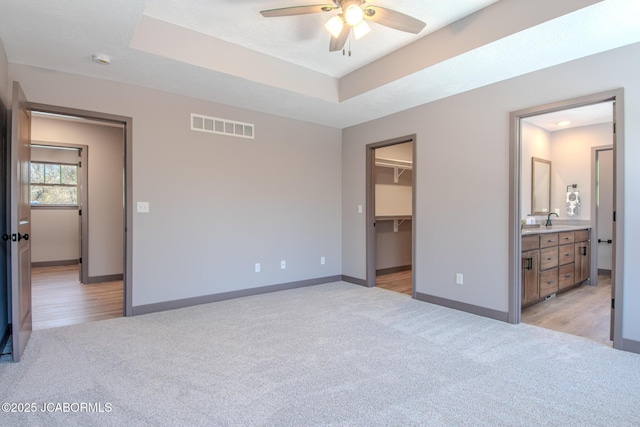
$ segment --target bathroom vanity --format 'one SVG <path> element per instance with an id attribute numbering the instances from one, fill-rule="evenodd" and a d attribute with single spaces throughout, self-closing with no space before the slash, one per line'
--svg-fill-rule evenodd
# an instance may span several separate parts
<path id="1" fill-rule="evenodd" d="M 563 226 L 557 226 L 522 229 L 522 253 L 521 302 L 523 307 L 531 305 L 541 301 L 553 294 L 571 289 L 589 279 L 590 273 L 590 229 L 583 226 Z"/>

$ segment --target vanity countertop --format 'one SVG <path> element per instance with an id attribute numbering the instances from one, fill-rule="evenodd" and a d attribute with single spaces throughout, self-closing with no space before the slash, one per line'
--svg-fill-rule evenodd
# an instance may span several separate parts
<path id="1" fill-rule="evenodd" d="M 549 227 L 544 226 L 529 228 L 522 228 L 522 235 L 538 234 L 551 233 L 572 231 L 590 229 L 590 226 L 580 225 L 556 225 Z"/>

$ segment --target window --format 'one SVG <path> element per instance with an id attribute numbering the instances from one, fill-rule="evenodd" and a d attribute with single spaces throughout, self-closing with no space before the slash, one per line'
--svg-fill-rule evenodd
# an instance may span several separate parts
<path id="1" fill-rule="evenodd" d="M 68 164 L 41 162 L 31 162 L 31 206 L 78 206 L 78 166 L 75 164 Z"/>

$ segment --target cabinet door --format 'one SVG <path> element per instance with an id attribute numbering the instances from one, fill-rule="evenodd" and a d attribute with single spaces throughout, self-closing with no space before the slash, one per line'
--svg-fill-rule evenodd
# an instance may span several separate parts
<path id="1" fill-rule="evenodd" d="M 586 280 L 590 277 L 590 241 L 575 243 L 575 278 L 576 284 Z"/>
<path id="2" fill-rule="evenodd" d="M 540 291 L 540 297 L 542 298 L 557 292 L 559 290 L 558 277 L 558 268 L 554 268 L 546 271 L 541 272 L 540 277 L 540 283 L 539 287 Z"/>
<path id="3" fill-rule="evenodd" d="M 557 246 L 555 247 L 546 248 L 540 250 L 540 270 L 547 270 L 558 266 L 558 260 L 559 250 Z"/>
<path id="4" fill-rule="evenodd" d="M 567 264 L 559 267 L 559 290 L 563 290 L 568 288 L 572 286 L 576 283 L 575 276 L 575 269 L 574 264 Z"/>
<path id="5" fill-rule="evenodd" d="M 557 246 L 559 242 L 559 234 L 557 233 L 544 233 L 546 234 L 541 234 L 540 239 L 540 248 L 545 248 L 550 247 Z"/>
<path id="6" fill-rule="evenodd" d="M 570 264 L 574 263 L 575 253 L 575 246 L 576 245 L 572 244 L 565 245 L 559 246 L 559 252 L 558 265 L 563 265 Z"/>
<path id="7" fill-rule="evenodd" d="M 530 251 L 522 253 L 522 276 L 521 283 L 522 289 L 521 296 L 522 306 L 539 299 L 539 251 Z"/>

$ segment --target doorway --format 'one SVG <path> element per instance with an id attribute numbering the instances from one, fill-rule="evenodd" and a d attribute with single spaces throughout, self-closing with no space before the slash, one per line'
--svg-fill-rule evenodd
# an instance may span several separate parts
<path id="1" fill-rule="evenodd" d="M 609 338 L 613 338 L 613 347 L 621 348 L 621 309 L 611 310 L 616 300 L 621 303 L 621 290 L 617 283 L 621 283 L 622 248 L 621 222 L 613 223 L 611 275 L 598 277 L 597 263 L 598 249 L 597 244 L 598 229 L 597 216 L 607 216 L 597 208 L 597 175 L 593 173 L 592 151 L 608 149 L 612 155 L 613 164 L 610 174 L 612 206 L 614 210 L 621 210 L 623 201 L 621 191 L 623 180 L 621 156 L 624 136 L 615 129 L 620 127 L 623 91 L 619 90 L 511 113 L 512 162 L 511 207 L 511 254 L 510 273 L 513 285 L 510 289 L 510 319 L 512 323 L 526 322 L 607 342 Z M 540 211 L 534 213 L 530 205 L 537 191 L 531 184 L 534 179 L 527 167 L 533 156 L 532 152 L 550 160 L 550 204 Z M 608 120 L 565 129 L 559 128 L 549 131 L 536 126 L 531 130 L 532 123 L 549 117 L 556 126 L 567 126 L 557 116 L 598 108 L 610 111 Z M 538 263 L 535 257 L 526 258 L 527 262 L 522 260 L 532 238 L 537 234 L 551 238 L 558 236 L 557 266 L 542 265 L 544 260 L 552 260 L 556 256 L 545 254 Z M 540 280 L 537 285 L 541 293 L 531 297 L 530 286 L 533 278 Z M 575 245 L 562 245 L 561 238 L 568 238 L 580 236 Z M 589 260 L 591 274 L 578 271 L 584 269 L 585 258 Z M 585 132 L 600 133 L 596 143 Z M 524 135 L 528 130 L 536 135 L 525 141 Z M 571 136 L 581 143 L 568 143 Z M 583 227 L 589 230 L 588 238 L 584 233 Z M 554 141 L 562 142 L 556 146 L 550 145 Z M 537 145 L 533 150 L 527 143 Z M 552 227 L 547 226 L 552 217 Z M 530 220 L 536 224 L 527 225 Z M 536 264 L 533 270 L 529 264 Z"/>
<path id="2" fill-rule="evenodd" d="M 124 124 L 98 121 L 72 116 L 32 111 L 31 134 L 31 218 L 32 314 L 34 330 L 118 317 L 123 315 L 123 213 Z"/>
<path id="3" fill-rule="evenodd" d="M 132 118 L 122 116 L 29 102 L 26 98 L 19 83 L 14 81 L 13 90 L 11 137 L 5 144 L 12 156 L 4 175 L 7 183 L 7 193 L 11 193 L 9 218 L 6 232 L 9 237 L 9 259 L 5 259 L 10 272 L 7 287 L 10 292 L 12 344 L 12 357 L 14 362 L 19 362 L 27 345 L 32 329 L 31 267 L 30 230 L 31 220 L 29 198 L 29 171 L 31 135 L 31 114 L 35 112 L 74 117 L 102 122 L 121 124 L 123 146 L 119 154 L 123 166 L 119 173 L 124 191 L 122 199 L 118 205 L 123 214 L 119 232 L 122 236 L 123 289 L 121 293 L 123 302 L 121 309 L 125 316 L 132 316 L 132 234 L 128 227 L 132 222 L 133 213 L 132 190 Z"/>
<path id="4" fill-rule="evenodd" d="M 413 271 L 415 248 L 415 228 L 413 224 L 415 188 L 415 136 L 410 136 L 367 145 L 367 275 L 366 284 L 369 288 L 374 286 L 415 297 L 415 275 Z"/>

